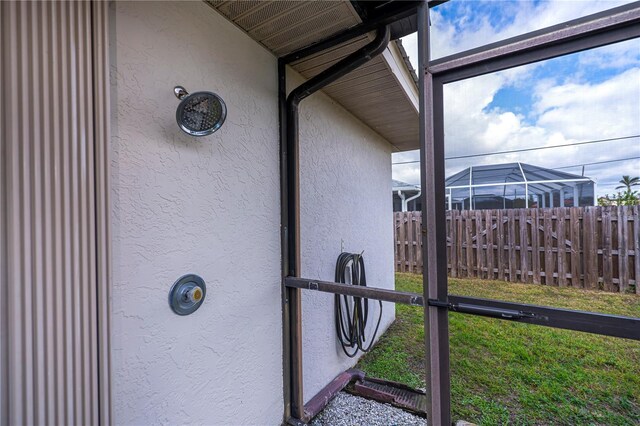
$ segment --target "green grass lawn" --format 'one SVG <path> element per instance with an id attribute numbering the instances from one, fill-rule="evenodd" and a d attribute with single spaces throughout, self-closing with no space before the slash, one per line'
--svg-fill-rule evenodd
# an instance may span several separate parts
<path id="1" fill-rule="evenodd" d="M 640 342 L 461 314 L 450 313 L 450 357 L 452 376 L 452 410 L 454 419 L 463 419 L 483 425 L 529 425 L 552 424 L 575 425 L 640 425 Z M 450 279 L 450 294 L 473 296 L 630 316 L 640 317 L 640 295 L 626 295 L 495 281 Z M 415 387 L 424 387 L 424 332 L 421 308 L 397 304 L 395 322 L 381 338 L 374 349 L 360 360 L 358 367 L 371 376 L 402 382 Z M 422 293 L 422 276 L 409 274 L 396 274 L 396 290 Z"/>

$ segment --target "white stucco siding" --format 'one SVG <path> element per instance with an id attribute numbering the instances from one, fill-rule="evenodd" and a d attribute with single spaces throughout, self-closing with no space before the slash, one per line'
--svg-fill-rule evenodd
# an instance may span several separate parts
<path id="1" fill-rule="evenodd" d="M 112 6 L 112 88 L 113 118 L 111 159 L 113 264 L 112 310 L 112 380 L 114 423 L 121 425 L 166 424 L 248 425 L 253 424 L 279 424 L 282 419 L 282 338 L 281 334 L 279 165 L 276 58 L 202 2 L 117 3 Z M 225 125 L 212 136 L 196 138 L 185 135 L 174 122 L 177 102 L 172 89 L 178 83 L 190 91 L 209 90 L 218 93 L 226 102 L 228 113 Z M 171 283 L 187 272 L 200 274 L 207 283 L 207 296 L 201 309 L 188 317 L 175 316 L 166 302 Z"/>
<path id="2" fill-rule="evenodd" d="M 363 252 L 368 286 L 394 289 L 392 200 L 391 195 L 391 145 L 381 137 L 324 94 L 318 93 L 302 101 L 300 111 L 301 231 L 302 277 L 333 281 L 336 261 L 341 249 L 341 239 L 347 252 Z M 308 291 L 303 293 L 303 340 L 304 396 L 306 402 L 338 374 L 354 365 L 356 361 L 344 355 L 335 335 L 333 295 Z M 378 337 L 390 325 L 395 316 L 394 304 L 384 303 L 382 320 Z M 377 302 L 371 300 L 370 333 L 379 313 Z M 289 72 L 292 87 L 303 82 L 294 72 Z"/>
<path id="3" fill-rule="evenodd" d="M 149 424 L 276 425 L 282 421 L 282 360 L 279 159 L 276 58 L 202 2 L 120 2 L 112 4 L 111 41 L 112 81 L 112 140 L 111 155 L 113 274 L 112 297 L 112 382 L 114 422 L 125 425 Z M 393 265 L 390 144 L 322 93 L 302 102 L 300 119 L 302 206 L 302 274 L 307 277 L 332 280 L 342 240 L 346 251 L 364 251 L 369 286 L 393 288 Z M 309 399 L 339 373 L 356 362 L 342 354 L 334 336 L 332 295 L 305 292 L 303 302 L 305 399 Z M 229 112 L 224 125 L 216 134 L 199 139 L 185 135 L 175 123 L 176 100 L 173 86 L 182 84 L 188 91 L 211 90 L 224 98 Z M 202 307 L 191 316 L 179 317 L 168 308 L 167 298 L 172 282 L 185 273 L 201 274 L 207 284 L 207 297 Z M 385 305 L 381 332 L 393 321 L 393 305 Z M 303 80 L 292 74 L 292 87 Z"/>

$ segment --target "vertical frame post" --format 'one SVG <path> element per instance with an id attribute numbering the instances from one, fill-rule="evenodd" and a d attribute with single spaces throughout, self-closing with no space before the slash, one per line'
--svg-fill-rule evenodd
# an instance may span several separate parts
<path id="1" fill-rule="evenodd" d="M 300 289 L 285 287 L 284 280 L 287 276 L 299 277 L 300 269 L 300 202 L 299 173 L 299 149 L 297 127 L 298 114 L 291 114 L 287 105 L 286 90 L 286 63 L 280 58 L 279 63 L 279 87 L 281 146 L 281 173 L 283 177 L 282 188 L 282 203 L 283 281 L 282 285 L 283 293 L 283 319 L 285 320 L 284 339 L 285 366 L 288 372 L 284 374 L 285 386 L 289 388 L 288 396 L 285 400 L 285 415 L 289 414 L 296 419 L 304 419 L 303 377 L 302 360 L 302 324 L 301 311 L 302 299 Z"/>
<path id="2" fill-rule="evenodd" d="M 434 306 L 425 302 L 424 313 L 425 344 L 426 348 L 427 420 L 429 425 L 446 425 L 451 423 L 450 400 L 449 340 L 448 331 L 446 233 L 444 148 L 443 109 L 443 85 L 441 81 L 435 81 L 429 70 L 430 52 L 429 21 L 428 3 L 424 1 L 418 8 L 418 37 L 420 116 L 419 132 L 422 197 L 422 204 L 425 215 L 422 231 L 423 245 L 426 249 L 423 253 L 423 260 L 425 267 L 423 278 L 424 300 L 438 300 L 440 306 Z"/>
<path id="3" fill-rule="evenodd" d="M 290 290 L 284 285 L 284 278 L 288 276 L 289 268 L 288 221 L 288 184 L 287 167 L 286 122 L 286 98 L 287 94 L 286 85 L 286 65 L 282 59 L 278 59 L 278 92 L 280 141 L 281 193 L 281 248 L 282 270 L 282 280 L 281 295 L 282 299 L 283 347 L 283 392 L 284 410 L 283 421 L 286 422 L 291 415 L 291 346 L 289 300 L 289 294 Z"/>

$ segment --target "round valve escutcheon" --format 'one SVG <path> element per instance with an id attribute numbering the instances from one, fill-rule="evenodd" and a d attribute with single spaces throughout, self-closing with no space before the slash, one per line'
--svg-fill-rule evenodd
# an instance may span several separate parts
<path id="1" fill-rule="evenodd" d="M 179 315 L 188 315 L 196 311 L 202 304 L 206 295 L 206 286 L 204 280 L 200 277 L 194 274 L 188 274 L 179 278 L 173 285 L 169 293 L 169 305 L 174 312 Z"/>

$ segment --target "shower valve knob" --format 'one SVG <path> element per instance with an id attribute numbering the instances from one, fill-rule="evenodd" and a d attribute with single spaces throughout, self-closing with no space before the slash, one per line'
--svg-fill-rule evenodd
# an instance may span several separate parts
<path id="1" fill-rule="evenodd" d="M 186 296 L 187 300 L 193 303 L 197 303 L 201 300 L 203 296 L 203 292 L 201 288 L 199 286 L 195 286 L 186 292 L 185 296 Z"/>
<path id="2" fill-rule="evenodd" d="M 206 286 L 202 278 L 193 274 L 188 274 L 178 279 L 173 285 L 169 293 L 169 305 L 174 312 L 179 315 L 188 315 L 196 311 L 202 304 L 206 295 Z"/>

